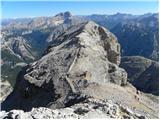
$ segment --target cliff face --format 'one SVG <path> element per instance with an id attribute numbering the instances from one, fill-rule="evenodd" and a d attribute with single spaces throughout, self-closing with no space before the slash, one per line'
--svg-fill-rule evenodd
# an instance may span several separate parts
<path id="1" fill-rule="evenodd" d="M 91 84 L 101 84 L 109 82 L 115 83 L 119 85 L 125 85 L 127 81 L 127 74 L 124 69 L 118 67 L 120 60 L 120 46 L 115 36 L 107 30 L 93 22 L 87 22 L 81 24 L 75 25 L 69 28 L 63 33 L 56 37 L 52 37 L 53 43 L 46 51 L 43 57 L 37 61 L 31 64 L 26 67 L 19 73 L 14 90 L 2 104 L 2 109 L 7 110 L 14 109 L 18 109 L 29 110 L 33 107 L 48 107 L 53 109 L 68 106 L 72 104 L 83 100 L 85 97 L 80 97 L 83 89 L 84 89 Z M 72 99 L 70 98 L 72 95 Z"/>

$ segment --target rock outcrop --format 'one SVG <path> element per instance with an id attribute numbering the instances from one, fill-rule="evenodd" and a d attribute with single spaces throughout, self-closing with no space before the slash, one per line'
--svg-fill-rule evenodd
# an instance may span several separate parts
<path id="1" fill-rule="evenodd" d="M 27 111 L 32 109 L 32 107 L 46 107 L 54 109 L 69 106 L 84 100 L 87 98 L 85 97 L 80 97 L 82 90 L 86 88 L 90 84 L 103 84 L 108 82 L 112 82 L 121 85 L 125 85 L 127 81 L 127 74 L 124 69 L 118 67 L 120 60 L 120 46 L 115 36 L 104 28 L 98 25 L 93 22 L 87 22 L 72 26 L 63 33 L 58 36 L 54 37 L 52 41 L 53 43 L 46 51 L 43 57 L 37 61 L 23 68 L 23 70 L 19 73 L 14 90 L 6 100 L 2 104 L 2 109 L 6 110 L 17 109 L 21 109 Z M 70 100 L 70 95 L 75 96 Z"/>
<path id="2" fill-rule="evenodd" d="M 52 109 L 42 107 L 38 108 L 34 108 L 30 111 L 29 112 L 25 112 L 22 110 L 13 110 L 8 112 L 2 111 L 0 114 L 0 118 L 3 119 L 54 119 L 70 119 L 68 118 L 77 119 L 82 119 L 99 118 L 103 118 L 126 119 L 145 119 L 146 117 L 140 114 L 134 112 L 128 108 L 124 107 L 114 103 L 110 100 L 98 100 L 93 98 L 89 98 L 84 101 L 80 103 L 73 105 L 73 106 L 60 109 L 50 110 Z"/>
<path id="3" fill-rule="evenodd" d="M 132 83 L 137 89 L 147 93 L 151 93 L 155 95 L 159 95 L 159 66 L 158 62 L 142 57 L 138 56 L 133 56 L 129 57 L 125 56 L 127 57 L 122 57 L 122 61 L 120 66 L 126 70 L 128 74 L 128 81 Z"/>
<path id="4" fill-rule="evenodd" d="M 9 82 L 6 80 L 1 80 L 0 85 L 0 103 L 4 101 L 8 95 L 12 92 L 13 89 Z"/>
<path id="5" fill-rule="evenodd" d="M 141 92 L 140 91 L 137 95 L 137 91 L 133 86 L 129 85 L 123 86 L 123 87 L 112 83 L 96 84 L 94 83 L 90 84 L 86 83 L 88 82 L 80 81 L 78 85 L 79 89 L 81 86 L 81 95 L 74 94 L 70 94 L 68 98 L 66 100 L 67 105 L 63 108 L 52 110 L 48 108 L 44 107 L 35 107 L 31 109 L 32 110 L 25 112 L 27 111 L 12 109 L 12 110 L 8 112 L 4 111 L 0 112 L 0 118 L 158 118 L 158 96 L 157 99 L 152 96 L 148 97 Z M 82 85 L 86 86 L 82 88 Z"/>

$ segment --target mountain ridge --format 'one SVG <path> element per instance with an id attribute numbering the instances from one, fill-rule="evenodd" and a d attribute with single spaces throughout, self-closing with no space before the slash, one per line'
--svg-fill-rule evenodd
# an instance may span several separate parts
<path id="1" fill-rule="evenodd" d="M 21 36 L 26 39 L 26 40 L 32 48 L 38 48 L 34 52 L 38 51 L 39 58 L 38 56 L 34 61 L 28 62 L 28 64 L 22 63 L 25 61 L 12 62 L 13 66 L 8 66 L 14 69 L 14 66 L 23 66 L 17 77 L 16 83 L 12 92 L 2 103 L 2 109 L 10 112 L 1 111 L 2 115 L 0 118 L 14 118 L 27 117 L 31 118 L 31 114 L 39 114 L 38 110 L 43 113 L 41 117 L 46 117 L 45 110 L 49 112 L 50 118 L 55 117 L 58 115 L 53 116 L 49 111 L 54 112 L 64 110 L 68 109 L 72 110 L 71 115 L 83 114 L 80 118 L 85 116 L 89 119 L 90 112 L 94 110 L 97 111 L 91 114 L 97 115 L 98 110 L 104 117 L 123 118 L 158 118 L 158 97 L 144 92 L 148 92 L 154 94 L 157 89 L 151 80 L 154 79 L 154 70 L 159 70 L 159 66 L 156 64 L 151 65 L 148 61 L 148 66 L 145 72 L 140 70 L 134 71 L 134 67 L 129 70 L 133 70 L 135 74 L 141 74 L 139 78 L 135 80 L 135 77 L 133 77 L 136 84 L 132 83 L 130 73 L 126 66 L 125 70 L 118 65 L 124 63 L 123 56 L 121 60 L 121 48 L 117 38 L 114 34 L 100 25 L 92 21 L 88 21 L 82 18 L 78 18 L 69 14 L 60 13 L 54 18 L 56 24 L 52 23 L 53 26 L 48 28 L 46 24 L 32 24 L 33 28 L 16 30 L 16 29 L 10 30 L 12 39 L 8 41 L 12 43 L 17 36 Z M 140 59 L 138 64 L 135 59 L 131 59 L 133 66 L 137 64 L 142 66 L 147 63 Z M 6 55 L 6 60 L 2 61 L 4 69 L 8 68 L 4 65 L 7 60 L 7 56 Z M 140 82 L 142 83 L 136 88 L 130 84 L 131 82 L 134 86 Z M 5 31 L 4 37 L 10 31 Z M 146 81 L 151 81 L 147 83 L 147 87 L 144 85 Z M 64 20 L 64 16 L 67 16 L 67 21 Z M 112 111 L 112 107 L 109 106 L 117 107 Z M 34 20 L 39 22 L 45 18 L 38 20 Z M 17 47 L 13 50 L 17 53 Z M 149 73 L 150 77 L 146 79 Z M 107 101 L 109 100 L 113 101 L 114 103 Z M 20 110 L 11 110 L 13 109 L 22 109 Z M 128 71 L 129 77 L 126 76 Z M 8 40 L 4 39 L 4 43 Z M 57 117 L 64 117 L 65 115 L 60 116 Z M 43 49 L 41 45 L 45 46 Z M 37 118 L 36 115 L 32 116 Z M 19 46 L 17 44 L 13 46 Z M 9 60 L 7 64 L 11 62 Z M 51 109 L 57 109 L 55 110 L 49 110 Z M 105 106 L 104 108 L 100 106 Z"/>
<path id="2" fill-rule="evenodd" d="M 127 74 L 124 69 L 118 67 L 120 58 L 119 49 L 117 51 L 117 45 L 119 45 L 115 36 L 106 29 L 101 27 L 93 22 L 87 22 L 85 23 L 81 23 L 76 26 L 75 25 L 69 28 L 61 35 L 52 41 L 54 41 L 51 48 L 50 46 L 50 51 L 38 60 L 33 63 L 28 65 L 19 73 L 14 90 L 6 100 L 2 104 L 2 109 L 12 109 L 14 108 L 27 110 L 35 106 L 32 101 L 36 101 L 37 106 L 50 106 L 50 108 L 56 108 L 65 107 L 63 106 L 71 103 L 68 101 L 70 94 L 77 94 L 75 97 L 80 93 L 81 95 L 81 91 L 85 86 L 85 84 L 102 84 L 107 82 L 111 82 L 115 83 L 119 85 L 125 85 L 127 81 Z M 22 101 L 25 102 L 20 108 L 19 105 Z M 16 97 L 19 102 L 12 102 Z M 47 97 L 42 97 L 42 94 L 46 96 Z M 45 92 L 50 91 L 49 94 Z M 27 99 L 29 97 L 31 101 Z M 42 102 L 40 98 L 44 100 Z M 85 81 L 88 83 L 83 83 Z M 58 104 L 53 104 L 55 102 Z M 109 55 L 112 54 L 112 56 Z"/>

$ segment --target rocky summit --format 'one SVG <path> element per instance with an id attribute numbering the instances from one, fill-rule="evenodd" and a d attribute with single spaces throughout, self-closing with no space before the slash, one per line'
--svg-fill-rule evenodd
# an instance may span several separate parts
<path id="1" fill-rule="evenodd" d="M 13 91 L 2 104 L 2 109 L 6 110 L 17 109 L 21 109 L 26 111 L 31 110 L 32 107 L 46 107 L 54 109 L 72 105 L 77 102 L 81 101 L 86 98 L 80 97 L 83 89 L 90 84 L 102 84 L 110 82 L 115 83 L 119 85 L 125 85 L 127 81 L 127 74 L 124 69 L 118 67 L 120 60 L 120 46 L 115 36 L 109 31 L 93 22 L 86 22 L 71 27 L 66 31 L 60 35 L 52 38 L 53 44 L 49 46 L 45 53 L 43 57 L 37 61 L 23 68 L 23 69 L 19 74 L 17 78 L 16 84 Z M 72 96 L 72 99 L 69 97 Z"/>

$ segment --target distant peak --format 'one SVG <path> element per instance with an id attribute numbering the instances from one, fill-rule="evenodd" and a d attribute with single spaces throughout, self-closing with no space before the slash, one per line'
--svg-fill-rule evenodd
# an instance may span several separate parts
<path id="1" fill-rule="evenodd" d="M 69 11 L 65 11 L 67 12 L 64 12 L 64 16 L 69 17 L 73 16 L 72 15 Z"/>
<path id="2" fill-rule="evenodd" d="M 115 14 L 113 14 L 117 16 L 126 15 L 131 15 L 133 14 L 122 13 L 118 12 Z"/>
<path id="3" fill-rule="evenodd" d="M 61 17 L 68 18 L 72 16 L 72 14 L 68 11 L 64 12 L 62 12 L 54 16 L 59 17 L 57 16 Z"/>

